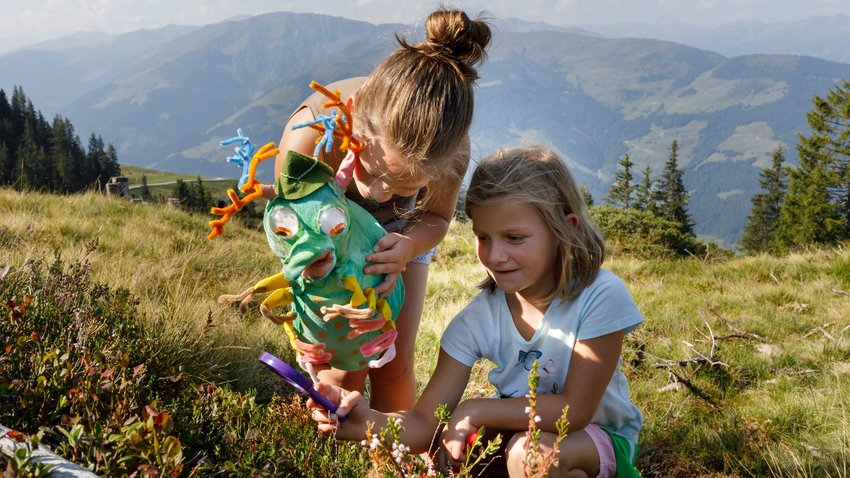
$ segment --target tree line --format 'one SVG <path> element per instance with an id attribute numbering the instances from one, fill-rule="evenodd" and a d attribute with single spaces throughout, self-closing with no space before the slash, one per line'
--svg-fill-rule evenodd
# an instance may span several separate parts
<path id="1" fill-rule="evenodd" d="M 58 115 L 49 123 L 20 87 L 15 86 L 10 99 L 4 90 L 0 88 L 0 186 L 10 186 L 20 190 L 32 190 L 59 193 L 73 193 L 94 188 L 103 190 L 111 177 L 120 176 L 121 172 L 115 147 L 111 144 L 106 145 L 101 136 L 92 132 L 85 149 L 69 118 Z M 204 185 L 199 177 L 195 185 L 178 180 L 172 192 L 181 208 L 202 212 L 209 212 L 210 207 L 215 204 L 211 193 Z M 147 185 L 147 178 L 143 177 L 141 196 L 142 200 L 164 200 L 165 198 L 153 196 Z"/>
<path id="2" fill-rule="evenodd" d="M 647 257 L 654 257 L 672 254 L 684 255 L 691 254 L 703 254 L 717 249 L 714 245 L 698 241 L 693 230 L 695 223 L 688 212 L 689 194 L 684 186 L 682 169 L 679 165 L 679 152 L 678 143 L 675 139 L 671 143 L 669 153 L 660 177 L 654 178 L 649 164 L 641 170 L 639 179 L 634 172 L 635 166 L 628 154 L 619 159 L 613 183 L 609 188 L 604 205 L 594 205 L 591 196 L 584 194 L 594 220 L 602 230 L 610 247 L 618 252 Z"/>
<path id="3" fill-rule="evenodd" d="M 796 167 L 786 166 L 783 146 L 773 150 L 771 165 L 760 173 L 760 186 L 762 190 L 751 198 L 752 206 L 741 239 L 741 248 L 747 252 L 766 252 L 781 253 L 810 246 L 829 246 L 850 240 L 850 81 L 844 80 L 823 97 L 813 97 L 813 109 L 805 116 L 811 131 L 809 135 L 798 134 L 797 152 L 800 164 Z M 662 220 L 673 226 L 680 237 L 672 241 L 678 244 L 668 248 L 675 251 L 695 246 L 694 223 L 687 210 L 689 196 L 682 182 L 682 172 L 678 166 L 678 142 L 674 139 L 661 178 L 653 179 L 650 166 L 644 167 L 638 180 L 633 172 L 635 166 L 626 153 L 618 162 L 618 169 L 605 202 L 618 211 L 591 209 L 609 236 L 627 238 L 639 230 L 644 232 L 659 227 L 658 221 Z M 646 236 L 634 240 L 647 242 Z"/>
<path id="4" fill-rule="evenodd" d="M 749 252 L 781 252 L 811 246 L 831 246 L 850 240 L 850 81 L 844 80 L 822 97 L 813 97 L 813 109 L 805 116 L 811 132 L 808 136 L 798 134 L 797 150 L 799 163 L 797 167 L 784 166 L 784 152 L 781 147 L 774 150 L 771 166 L 760 173 L 760 185 L 763 191 L 752 197 L 752 209 L 743 232 L 741 246 Z"/>
<path id="5" fill-rule="evenodd" d="M 0 89 L 0 185 L 12 186 L 17 189 L 25 189 L 64 193 L 76 192 L 95 187 L 103 188 L 110 177 L 121 175 L 116 150 L 112 144 L 106 145 L 100 136 L 92 132 L 86 149 L 74 130 L 74 126 L 68 118 L 58 115 L 49 123 L 40 111 L 36 110 L 21 88 L 15 86 L 10 101 L 4 90 Z"/>

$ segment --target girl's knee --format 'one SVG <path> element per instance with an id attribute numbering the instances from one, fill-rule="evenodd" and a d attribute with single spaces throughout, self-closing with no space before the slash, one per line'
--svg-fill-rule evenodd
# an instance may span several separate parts
<path id="1" fill-rule="evenodd" d="M 505 448 L 505 460 L 507 469 L 510 476 L 524 476 L 524 467 L 525 463 L 527 438 L 524 432 L 514 433 L 508 442 Z"/>
<path id="2" fill-rule="evenodd" d="M 518 432 L 511 438 L 505 448 L 505 457 L 507 470 L 511 477 L 525 477 L 525 472 L 528 441 L 526 432 Z M 557 465 L 552 465 L 547 471 L 546 476 L 572 478 L 588 478 L 588 474 L 568 457 L 561 448 Z M 538 464 L 545 460 L 546 455 L 552 453 L 556 435 L 548 432 L 541 432 L 538 444 Z"/>

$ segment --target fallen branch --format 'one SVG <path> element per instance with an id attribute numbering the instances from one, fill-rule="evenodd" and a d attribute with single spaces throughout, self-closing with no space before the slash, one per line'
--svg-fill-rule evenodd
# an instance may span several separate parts
<path id="1" fill-rule="evenodd" d="M 721 336 L 715 336 L 714 340 L 724 340 L 737 338 L 753 340 L 768 344 L 772 344 L 771 341 L 757 334 L 749 332 L 743 331 L 734 326 L 724 317 L 710 306 L 707 306 L 708 310 L 714 315 L 728 328 L 732 330 L 732 333 Z"/>
<path id="2" fill-rule="evenodd" d="M 837 321 L 833 321 L 828 323 L 817 326 L 809 331 L 803 335 L 803 338 L 807 338 L 817 333 L 817 332 L 821 332 L 827 337 L 832 340 L 835 339 L 825 329 L 835 325 Z"/>
<path id="3" fill-rule="evenodd" d="M 845 290 L 832 289 L 832 291 L 833 293 L 845 295 L 850 296 L 850 292 L 844 291 Z"/>
<path id="4" fill-rule="evenodd" d="M 678 366 L 683 367 L 693 364 L 701 365 L 730 367 L 729 365 L 723 362 L 714 360 L 708 357 L 703 356 L 697 357 L 675 360 L 666 360 L 652 365 L 652 368 L 667 369 Z"/>

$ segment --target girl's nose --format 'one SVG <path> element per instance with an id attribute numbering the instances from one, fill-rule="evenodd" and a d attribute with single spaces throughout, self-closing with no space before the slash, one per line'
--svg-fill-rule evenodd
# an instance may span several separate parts
<path id="1" fill-rule="evenodd" d="M 507 255 L 503 247 L 496 243 L 492 243 L 489 248 L 487 257 L 489 261 L 493 264 L 499 264 L 505 262 L 507 259 Z"/>

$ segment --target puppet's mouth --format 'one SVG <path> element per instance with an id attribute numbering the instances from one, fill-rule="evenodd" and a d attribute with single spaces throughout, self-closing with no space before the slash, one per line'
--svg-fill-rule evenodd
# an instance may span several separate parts
<path id="1" fill-rule="evenodd" d="M 320 256 L 304 269 L 301 276 L 309 280 L 314 280 L 323 278 L 328 275 L 335 265 L 335 258 L 331 250 L 328 250 Z"/>

